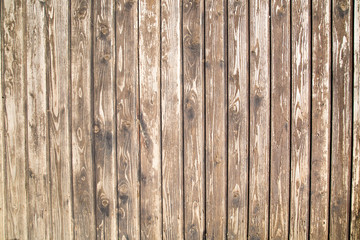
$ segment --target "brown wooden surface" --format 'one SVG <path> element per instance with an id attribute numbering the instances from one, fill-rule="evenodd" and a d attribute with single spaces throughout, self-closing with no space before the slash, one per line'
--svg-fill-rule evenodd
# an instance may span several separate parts
<path id="1" fill-rule="evenodd" d="M 330 239 L 346 239 L 349 235 L 350 197 L 351 190 L 350 186 L 351 168 L 351 153 L 352 115 L 352 58 L 352 35 L 351 31 L 352 27 L 352 14 L 353 10 L 352 1 L 342 1 L 334 0 L 332 4 L 332 120 L 331 165 L 331 185 L 329 231 Z"/>
<path id="2" fill-rule="evenodd" d="M 340 0 L 255 0 L 104 0 L 100 1 L 68 0 L 1 0 L 0 5 L 0 71 L 0 239 L 310 239 L 360 239 L 360 233 L 360 172 L 360 118 L 359 65 L 360 1 Z"/>

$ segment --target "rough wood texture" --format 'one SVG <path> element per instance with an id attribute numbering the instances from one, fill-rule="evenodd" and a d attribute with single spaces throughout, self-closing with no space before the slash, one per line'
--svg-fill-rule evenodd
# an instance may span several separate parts
<path id="1" fill-rule="evenodd" d="M 131 1 L 116 0 L 116 23 L 115 27 L 116 35 L 116 63 L 115 67 L 116 71 L 116 104 L 117 126 L 117 173 L 118 209 L 119 239 L 140 239 L 140 235 L 139 184 L 139 126 L 137 119 L 139 109 L 138 64 L 138 3 Z"/>
<path id="2" fill-rule="evenodd" d="M 141 179 L 140 187 L 141 203 L 141 239 L 161 239 L 162 235 L 162 209 L 161 172 L 161 108 L 160 95 L 161 91 L 160 78 L 160 1 L 148 0 L 140 0 L 139 13 L 139 51 L 140 111 L 139 122 L 140 120 L 140 143 Z"/>
<path id="3" fill-rule="evenodd" d="M 312 106 L 311 117 L 312 121 L 311 144 L 311 184 L 310 207 L 310 239 L 328 239 L 329 187 L 330 159 L 331 103 L 331 80 L 330 76 L 331 58 L 331 28 L 330 15 L 331 17 L 330 1 L 317 0 L 312 2 L 312 95 Z"/>
<path id="4" fill-rule="evenodd" d="M 310 176 L 310 144 L 311 92 L 311 80 L 310 53 L 311 49 L 310 20 L 310 1 L 301 1 L 297 0 L 292 2 L 292 81 L 292 90 L 291 143 L 291 176 L 290 231 L 290 239 L 307 239 L 309 230 L 309 198 Z"/>
<path id="5" fill-rule="evenodd" d="M 352 152 L 353 156 L 352 165 L 353 169 L 352 174 L 352 189 L 351 212 L 351 218 L 350 227 L 351 225 L 350 233 L 351 231 L 350 239 L 354 240 L 356 239 L 360 239 L 360 1 L 356 0 L 354 4 L 354 60 L 353 67 L 354 65 L 353 94 L 353 148 Z"/>
<path id="6" fill-rule="evenodd" d="M 162 189 L 163 239 L 183 239 L 183 150 L 182 109 L 182 67 L 181 63 L 182 59 L 181 54 L 181 15 L 182 5 L 180 0 L 163 0 L 161 3 L 161 93 L 162 125 Z"/>
<path id="7" fill-rule="evenodd" d="M 330 239 L 347 239 L 349 234 L 350 197 L 351 158 L 352 110 L 352 37 L 351 31 L 352 27 L 352 14 L 353 10 L 352 1 L 340 0 L 334 0 L 332 4 L 332 126 L 331 181 L 330 218 L 329 234 Z"/>
<path id="8" fill-rule="evenodd" d="M 249 74 L 248 70 L 249 62 L 249 48 L 248 1 L 241 2 L 233 0 L 228 1 L 228 85 L 228 194 L 228 217 L 227 221 L 228 227 L 228 239 L 245 239 L 247 236 L 247 231 L 248 191 L 248 161 L 249 147 L 248 143 L 249 137 Z"/>
<path id="9" fill-rule="evenodd" d="M 73 190 L 74 194 L 73 199 L 74 211 L 75 239 L 96 239 L 95 222 L 95 206 L 93 161 L 92 142 L 92 112 L 91 99 L 92 95 L 91 91 L 92 87 L 91 80 L 91 43 L 92 45 L 90 21 L 91 13 L 91 1 L 71 0 L 71 87 L 72 91 L 71 106 L 71 117 L 72 121 L 71 125 L 72 143 L 73 182 Z"/>
<path id="10" fill-rule="evenodd" d="M 291 5 L 290 1 L 278 0 L 271 1 L 271 133 L 270 192 L 270 227 L 269 231 L 270 239 L 288 239 L 289 217 L 289 188 L 290 184 L 289 180 L 290 174 L 290 144 L 291 118 L 290 114 L 291 100 L 290 96 L 291 86 L 291 65 L 290 56 L 291 50 L 290 37 L 290 21 Z"/>
<path id="11" fill-rule="evenodd" d="M 270 11 L 269 2 L 264 0 L 250 2 L 249 10 L 250 18 L 250 95 L 249 99 L 250 101 L 250 159 L 249 184 L 249 208 L 248 237 L 256 239 L 268 239 L 269 189 L 269 172 L 270 140 L 270 60 L 269 15 Z"/>
<path id="12" fill-rule="evenodd" d="M 5 208 L 5 171 L 4 167 L 5 163 L 4 138 L 4 123 L 3 98 L 4 94 L 3 93 L 3 74 L 2 69 L 3 69 L 2 65 L 3 61 L 3 43 L 2 45 L 3 39 L 3 27 L 1 23 L 0 28 L 0 174 L 0 229 L 0 238 L 6 239 L 5 238 L 5 215 L 6 217 Z M 3 6 L 2 8 L 3 3 L 4 2 L 0 1 L 0 22 L 3 23 Z"/>
<path id="13" fill-rule="evenodd" d="M 206 226 L 206 238 L 213 239 L 225 239 L 226 235 L 226 207 L 227 197 L 226 187 L 227 151 L 226 147 L 227 131 L 227 75 L 226 70 L 227 68 L 225 48 L 226 39 L 224 25 L 226 13 L 226 8 L 225 1 L 213 0 L 205 1 L 205 37 L 208 41 L 205 41 L 205 95 L 206 105 L 205 109 L 206 121 L 206 137 L 205 141 L 206 147 Z"/>
<path id="14" fill-rule="evenodd" d="M 63 33 L 68 33 L 69 26 L 68 17 L 68 0 L 60 1 L 46 1 L 47 42 L 48 60 L 47 64 L 48 86 L 47 85 L 49 112 L 48 110 L 50 164 L 51 188 L 50 192 L 51 196 L 52 231 L 51 236 L 52 239 L 73 239 L 72 210 L 72 190 L 70 146 L 71 146 L 69 130 L 69 89 L 69 35 Z"/>
<path id="15" fill-rule="evenodd" d="M 45 27 L 46 21 L 45 11 L 46 11 L 44 2 L 28 0 L 26 2 L 26 19 L 27 23 L 26 28 L 26 33 L 27 79 L 27 86 L 28 142 L 28 177 L 28 215 L 29 231 L 28 235 L 30 239 L 49 239 L 52 231 L 51 226 L 51 208 L 50 185 L 48 154 L 48 134 L 47 107 L 47 77 L 46 60 L 47 56 L 46 47 L 46 31 Z"/>
<path id="16" fill-rule="evenodd" d="M 93 50 L 94 64 L 93 68 L 94 80 L 93 98 L 94 116 L 93 130 L 94 134 L 94 150 L 96 177 L 96 197 L 95 202 L 96 206 L 95 210 L 96 218 L 96 231 L 97 239 L 117 239 L 117 214 L 116 210 L 117 204 L 117 194 L 116 187 L 117 183 L 116 168 L 116 149 L 115 140 L 116 136 L 115 127 L 115 84 L 114 71 L 115 53 L 114 44 L 115 40 L 114 25 L 114 1 L 110 0 L 94 1 L 93 34 Z"/>
<path id="17" fill-rule="evenodd" d="M 23 227 L 27 225 L 27 208 L 26 201 L 22 201 L 26 195 L 26 190 L 25 186 L 26 180 L 26 154 L 25 150 L 26 128 L 25 108 L 26 98 L 26 81 L 24 77 L 25 70 L 24 51 L 23 38 L 24 40 L 24 27 L 23 14 L 25 10 L 24 4 L 20 2 L 9 1 L 5 1 L 3 7 L 3 20 L 1 20 L 3 33 L 3 86 L 4 91 L 2 99 L 4 102 L 3 108 L 4 126 L 4 152 L 0 151 L 5 155 L 4 159 L 5 177 L 5 206 L 6 211 L 5 226 L 5 239 L 27 239 L 27 228 Z"/>
<path id="18" fill-rule="evenodd" d="M 204 11 L 204 0 L 185 0 L 183 3 L 183 64 L 184 78 L 183 82 L 184 86 L 184 148 L 184 205 L 185 211 L 184 215 L 185 221 L 185 239 L 203 239 L 205 228 L 205 191 L 204 132 L 204 121 L 205 117 L 204 112 L 204 96 L 205 92 L 204 85 Z"/>

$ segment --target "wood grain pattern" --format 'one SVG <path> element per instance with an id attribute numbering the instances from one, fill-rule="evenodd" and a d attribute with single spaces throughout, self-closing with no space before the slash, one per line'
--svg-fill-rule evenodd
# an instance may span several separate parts
<path id="1" fill-rule="evenodd" d="M 329 189 L 330 157 L 331 105 L 331 80 L 330 76 L 331 58 L 331 28 L 330 15 L 331 17 L 330 1 L 313 1 L 312 4 L 312 93 L 312 106 L 311 115 L 312 126 L 311 139 L 311 184 L 310 207 L 310 239 L 328 239 Z"/>
<path id="2" fill-rule="evenodd" d="M 117 130 L 117 174 L 118 181 L 117 185 L 118 197 L 118 203 L 119 239 L 140 239 L 140 213 L 139 206 L 140 202 L 139 193 L 139 145 L 139 125 L 137 120 L 139 109 L 138 62 L 138 3 L 135 1 L 116 1 L 116 47 L 116 100 Z"/>
<path id="3" fill-rule="evenodd" d="M 291 72 L 290 57 L 291 49 L 290 21 L 291 5 L 290 1 L 276 0 L 271 2 L 271 135 L 270 190 L 270 227 L 269 231 L 270 239 L 288 239 L 289 232 L 288 231 L 289 225 L 288 221 L 289 217 L 289 188 L 290 184 L 289 180 L 290 174 L 290 144 L 291 118 L 290 114 L 291 100 L 290 94 L 291 88 Z"/>
<path id="4" fill-rule="evenodd" d="M 93 48 L 94 64 L 93 68 L 94 74 L 94 87 L 93 91 L 94 117 L 93 129 L 94 133 L 94 151 L 96 175 L 96 227 L 97 239 L 117 239 L 117 214 L 116 210 L 117 202 L 117 193 L 116 189 L 117 181 L 116 171 L 115 118 L 115 91 L 114 64 L 115 54 L 114 43 L 115 41 L 113 7 L 115 2 L 111 0 L 94 1 L 93 34 Z"/>
<path id="5" fill-rule="evenodd" d="M 73 183 L 73 189 L 74 221 L 75 229 L 74 233 L 75 239 L 96 239 L 95 218 L 95 206 L 93 161 L 92 142 L 92 112 L 91 99 L 92 95 L 91 91 L 92 87 L 91 79 L 91 48 L 92 44 L 91 35 L 91 1 L 71 0 L 71 87 L 72 91 L 71 106 L 71 117 L 72 121 L 71 125 L 72 143 Z"/>
<path id="6" fill-rule="evenodd" d="M 184 215 L 185 221 L 185 239 L 203 239 L 205 228 L 205 168 L 204 139 L 205 135 L 204 122 L 205 118 L 204 111 L 204 93 L 205 95 L 204 83 L 204 0 L 185 0 L 183 4 L 183 70 L 184 78 L 183 82 L 184 86 L 184 117 L 184 187 L 184 205 L 185 211 Z"/>
<path id="7" fill-rule="evenodd" d="M 354 65 L 353 94 L 353 132 L 352 167 L 352 195 L 351 206 L 350 233 L 350 239 L 354 240 L 356 239 L 360 239 L 360 1 L 356 0 L 354 3 L 354 59 L 353 67 Z"/>
<path id="8" fill-rule="evenodd" d="M 225 49 L 226 39 L 224 25 L 226 13 L 225 1 L 217 1 L 211 0 L 205 2 L 205 37 L 208 41 L 205 41 L 205 78 L 206 108 L 205 112 L 206 118 L 206 141 L 205 139 L 206 150 L 206 237 L 210 239 L 225 239 L 226 235 L 226 213 L 227 191 L 226 193 L 227 146 L 226 142 L 227 136 L 227 95 L 226 56 Z"/>
<path id="9" fill-rule="evenodd" d="M 161 3 L 161 90 L 162 144 L 162 191 L 163 239 L 183 239 L 183 158 L 183 150 L 182 108 L 182 87 L 181 26 L 181 15 L 182 5 L 180 0 L 163 0 Z"/>
<path id="10" fill-rule="evenodd" d="M 347 239 L 349 235 L 350 196 L 351 158 L 351 142 L 352 120 L 352 112 L 351 108 L 352 104 L 352 42 L 351 25 L 353 8 L 351 0 L 334 0 L 332 4 L 332 131 L 331 174 L 330 224 L 329 229 L 329 235 L 330 239 Z"/>
<path id="11" fill-rule="evenodd" d="M 69 101 L 69 43 L 68 26 L 69 28 L 68 17 L 68 0 L 60 1 L 46 1 L 47 42 L 48 60 L 47 67 L 47 73 L 49 78 L 47 87 L 49 111 L 48 110 L 50 164 L 51 188 L 50 192 L 51 196 L 52 231 L 51 236 L 52 239 L 73 239 L 72 210 L 72 190 L 70 145 L 69 122 L 69 113 L 68 109 Z"/>
<path id="12" fill-rule="evenodd" d="M 160 239 L 162 236 L 162 207 L 161 174 L 161 108 L 160 97 L 161 99 L 160 64 L 160 1 L 148 0 L 140 0 L 139 11 L 139 47 L 140 109 L 140 138 L 141 184 L 140 192 L 141 198 L 141 239 Z"/>
<path id="13" fill-rule="evenodd" d="M 293 239 L 307 239 L 309 230 L 309 198 L 310 176 L 310 142 L 311 92 L 310 88 L 311 84 L 311 78 L 310 55 L 311 51 L 310 18 L 310 1 L 293 1 L 292 4 L 292 106 L 291 127 L 292 125 L 291 134 L 291 186 L 290 238 Z"/>
<path id="14" fill-rule="evenodd" d="M 1 171 L 0 180 L 0 238 L 5 239 L 5 218 L 6 214 L 5 205 L 5 181 L 6 177 L 5 176 L 5 150 L 4 144 L 5 146 L 4 135 L 4 117 L 3 98 L 4 94 L 3 89 L 3 73 L 2 69 L 3 59 L 3 32 L 4 32 L 2 24 L 0 26 L 0 97 L 0 152 L 0 173 Z M 3 3 L 4 2 L 0 1 L 0 22 L 3 23 Z"/>
<path id="15" fill-rule="evenodd" d="M 4 66 L 3 81 L 4 91 L 3 95 L 4 109 L 4 152 L 5 156 L 4 160 L 5 176 L 5 206 L 6 210 L 5 227 L 5 231 L 6 235 L 4 239 L 27 239 L 27 229 L 22 226 L 27 226 L 27 210 L 26 201 L 22 201 L 26 192 L 25 184 L 26 182 L 26 165 L 25 138 L 26 126 L 25 111 L 26 95 L 25 88 L 26 81 L 24 77 L 25 70 L 24 47 L 23 43 L 24 35 L 24 23 L 23 18 L 24 4 L 20 2 L 9 1 L 5 1 L 3 7 L 3 19 L 2 24 L 4 44 L 3 53 L 3 68 Z"/>
<path id="16" fill-rule="evenodd" d="M 26 33 L 27 79 L 27 99 L 28 129 L 28 179 L 28 197 L 29 195 L 28 204 L 29 212 L 28 221 L 29 225 L 28 234 L 30 239 L 49 239 L 52 231 L 51 226 L 51 210 L 50 183 L 48 155 L 48 136 L 47 101 L 47 76 L 46 61 L 47 55 L 46 51 L 45 6 L 44 2 L 27 0 L 26 3 L 26 19 L 27 23 L 26 28 Z"/>
<path id="17" fill-rule="evenodd" d="M 250 18 L 250 98 L 250 149 L 249 194 L 249 210 L 248 237 L 255 239 L 268 239 L 269 190 L 269 186 L 270 128 L 270 60 L 269 15 L 270 7 L 268 1 L 261 0 L 250 2 L 249 10 Z"/>
<path id="18" fill-rule="evenodd" d="M 230 0 L 228 3 L 228 83 L 228 194 L 228 217 L 227 221 L 228 227 L 228 239 L 245 239 L 247 236 L 247 231 L 248 191 L 248 182 L 249 126 L 249 74 L 248 70 L 249 62 L 249 30 L 248 1 L 240 1 Z"/>

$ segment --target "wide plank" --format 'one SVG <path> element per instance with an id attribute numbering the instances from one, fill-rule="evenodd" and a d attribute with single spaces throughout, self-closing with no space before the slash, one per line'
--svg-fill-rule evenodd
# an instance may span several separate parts
<path id="1" fill-rule="evenodd" d="M 117 1 L 115 10 L 116 16 L 116 22 L 115 26 L 116 38 L 115 48 L 116 56 L 116 63 L 115 67 L 116 73 L 116 101 L 117 131 L 117 169 L 118 213 L 118 219 L 119 239 L 140 239 L 140 219 L 139 178 L 138 174 L 140 169 L 139 162 L 139 126 L 137 120 L 139 109 L 138 60 L 138 1 Z"/>
<path id="2" fill-rule="evenodd" d="M 71 111 L 71 126 L 72 150 L 73 187 L 74 227 L 74 235 L 75 239 L 96 239 L 95 218 L 95 207 L 94 182 L 93 149 L 92 140 L 93 136 L 92 123 L 92 108 L 91 99 L 92 93 L 91 60 L 91 48 L 92 44 L 91 35 L 91 1 L 71 0 Z"/>
<path id="3" fill-rule="evenodd" d="M 4 191 L 6 213 L 5 222 L 5 239 L 27 239 L 28 229 L 23 226 L 27 226 L 27 209 L 26 192 L 27 192 L 26 185 L 27 180 L 26 169 L 27 164 L 26 151 L 26 117 L 25 106 L 27 97 L 26 94 L 25 63 L 24 30 L 24 15 L 25 7 L 24 3 L 17 1 L 3 1 L 3 19 L 2 23 L 3 35 L 3 82 L 4 90 L 2 99 L 4 102 L 2 106 L 4 113 L 4 133 L 4 152 L 0 151 L 5 155 L 4 161 L 5 175 L 5 193 Z"/>
<path id="4" fill-rule="evenodd" d="M 140 100 L 140 114 L 139 118 L 140 126 L 140 142 L 141 180 L 140 184 L 141 208 L 141 239 L 161 239 L 162 235 L 162 208 L 161 167 L 161 106 L 160 55 L 160 0 L 140 0 L 139 11 L 139 62 Z"/>
<path id="5" fill-rule="evenodd" d="M 228 193 L 228 217 L 227 221 L 228 229 L 228 239 L 245 239 L 247 236 L 247 229 L 248 221 L 247 217 L 248 207 L 248 167 L 249 145 L 249 14 L 248 12 L 249 8 L 248 1 L 243 1 L 229 0 L 227 9 L 228 13 L 228 75 Z"/>
<path id="6" fill-rule="evenodd" d="M 269 231 L 270 239 L 288 239 L 289 218 L 289 214 L 290 160 L 290 144 L 291 118 L 290 114 L 291 100 L 291 69 L 290 60 L 291 46 L 290 23 L 291 1 L 275 0 L 271 2 L 271 125 L 270 186 L 270 216 Z"/>
<path id="7" fill-rule="evenodd" d="M 331 58 L 331 25 L 330 18 L 331 14 L 330 1 L 317 0 L 312 2 L 312 87 L 312 102 L 311 119 L 312 123 L 311 136 L 311 176 L 310 215 L 310 239 L 328 239 L 329 188 L 330 158 L 331 104 L 331 80 L 330 76 Z"/>
<path id="8" fill-rule="evenodd" d="M 205 118 L 204 111 L 204 98 L 205 94 L 204 75 L 204 17 L 204 0 L 185 0 L 183 3 L 183 20 L 182 24 L 183 38 L 183 74 L 184 78 L 183 82 L 184 94 L 183 106 L 184 132 L 184 201 L 185 239 L 203 239 L 205 231 L 205 164 L 204 145 L 205 133 L 204 122 Z"/>
<path id="9" fill-rule="evenodd" d="M 331 157 L 331 185 L 329 231 L 329 239 L 347 239 L 349 236 L 350 198 L 351 158 L 352 152 L 351 148 L 352 120 L 352 52 L 352 16 L 353 8 L 351 0 L 334 0 L 332 3 L 332 126 Z"/>
<path id="10" fill-rule="evenodd" d="M 351 206 L 350 239 L 355 240 L 360 238 L 360 1 L 356 0 L 354 3 L 354 60 L 353 67 L 354 65 L 353 93 L 353 143 L 352 156 L 353 160 L 352 165 L 352 195 Z"/>
<path id="11" fill-rule="evenodd" d="M 250 106 L 250 139 L 249 148 L 250 152 L 249 167 L 249 191 L 248 238 L 261 239 L 268 239 L 269 203 L 269 175 L 270 141 L 270 40 L 269 35 L 270 29 L 269 18 L 270 10 L 269 1 L 260 0 L 258 1 L 251 1 L 249 6 L 250 36 L 250 92 L 249 96 Z"/>
<path id="12" fill-rule="evenodd" d="M 181 23 L 182 4 L 180 0 L 163 0 L 161 3 L 161 111 L 162 123 L 161 130 L 162 136 L 161 140 L 162 152 L 162 191 L 163 239 L 183 239 L 183 150 L 183 146 L 182 91 L 182 78 Z"/>

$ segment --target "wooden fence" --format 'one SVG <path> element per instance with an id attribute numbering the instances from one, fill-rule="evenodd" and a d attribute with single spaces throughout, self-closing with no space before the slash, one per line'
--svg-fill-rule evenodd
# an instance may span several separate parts
<path id="1" fill-rule="evenodd" d="M 0 154 L 0 239 L 215 239 L 335 239 L 360 239 L 360 0 L 342 0 L 49 0 L 1 0 L 1 21 Z"/>

